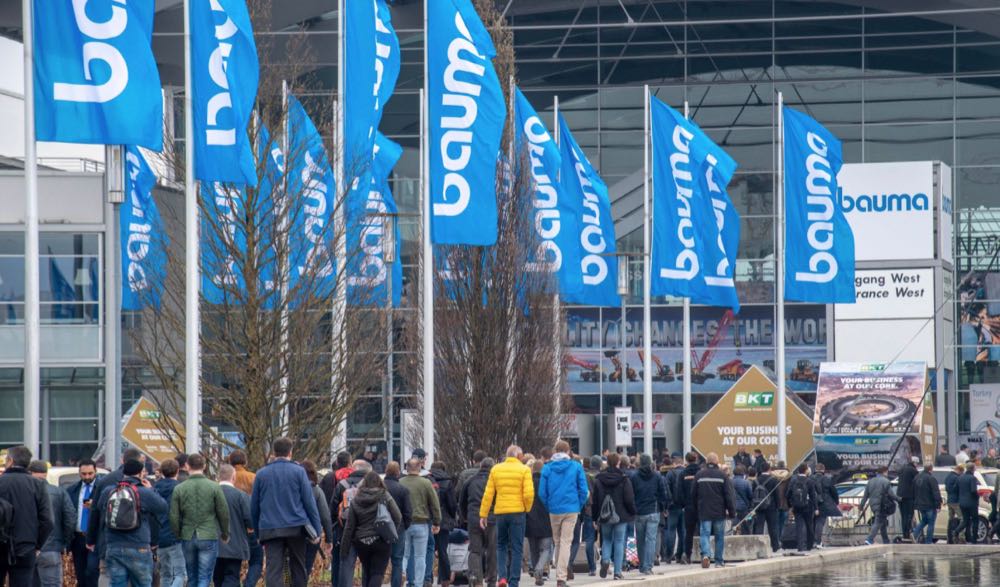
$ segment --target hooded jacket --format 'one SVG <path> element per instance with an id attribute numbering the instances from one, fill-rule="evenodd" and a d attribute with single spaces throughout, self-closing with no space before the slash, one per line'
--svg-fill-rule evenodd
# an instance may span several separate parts
<path id="1" fill-rule="evenodd" d="M 604 502 L 605 496 L 610 496 L 615 507 L 616 512 L 619 518 L 619 523 L 628 523 L 633 522 L 637 511 L 635 501 L 634 490 L 631 482 L 619 467 L 605 469 L 595 477 L 595 488 L 592 509 L 595 522 L 600 522 L 599 518 L 601 509 Z"/>
<path id="2" fill-rule="evenodd" d="M 525 536 L 529 538 L 552 538 L 552 529 L 549 517 L 549 513 L 541 499 L 535 499 L 531 508 L 526 517 Z M 541 481 L 541 473 L 533 473 L 532 477 L 535 488 L 536 495 Z"/>
<path id="3" fill-rule="evenodd" d="M 786 469 L 772 469 L 770 472 L 773 477 L 778 480 L 779 484 L 778 490 L 776 491 L 778 507 L 780 511 L 788 511 L 790 508 L 787 497 L 787 491 L 788 483 L 791 477 L 791 472 Z"/>
<path id="4" fill-rule="evenodd" d="M 431 469 L 429 475 L 432 484 L 436 487 L 441 511 L 441 529 L 448 532 L 456 526 L 458 515 L 458 510 L 457 495 L 454 482 L 452 478 L 446 471 L 439 469 Z"/>
<path id="5" fill-rule="evenodd" d="M 899 472 L 898 479 L 897 494 L 900 499 L 913 499 L 915 495 L 914 481 L 918 473 L 916 466 L 911 462 L 903 465 Z"/>
<path id="6" fill-rule="evenodd" d="M 640 516 L 658 513 L 666 510 L 671 499 L 662 476 L 650 467 L 641 467 L 630 474 L 630 478 L 633 488 L 636 507 L 636 514 Z"/>
<path id="7" fill-rule="evenodd" d="M 693 498 L 699 521 L 717 521 L 736 517 L 735 500 L 735 493 L 732 480 L 724 474 L 717 464 L 707 464 L 705 468 L 698 472 L 693 482 Z"/>
<path id="8" fill-rule="evenodd" d="M 379 503 L 385 504 L 394 522 L 398 528 L 402 521 L 401 514 L 396 503 L 385 489 L 379 488 L 364 487 L 359 489 L 348 509 L 346 521 L 340 547 L 342 557 L 347 557 L 355 542 L 378 537 L 375 525 Z"/>
<path id="9" fill-rule="evenodd" d="M 480 517 L 480 509 L 483 497 L 490 473 L 490 469 L 481 470 L 474 476 L 470 478 L 464 483 L 459 499 L 459 509 L 466 526 L 473 525 L 478 526 Z M 495 519 L 491 510 L 488 518 L 489 522 L 494 523 Z"/>
<path id="10" fill-rule="evenodd" d="M 916 509 L 920 511 L 929 510 L 937 510 L 941 508 L 942 504 L 942 499 L 938 482 L 932 473 L 922 471 L 916 477 L 914 483 L 914 504 Z"/>
<path id="11" fill-rule="evenodd" d="M 571 458 L 565 453 L 556 453 L 551 461 L 546 463 L 542 471 L 537 496 L 551 515 L 580 513 L 586 505 L 589 492 L 587 480 L 581 464 Z"/>
<path id="12" fill-rule="evenodd" d="M 694 484 L 695 478 L 702 467 L 697 463 L 689 463 L 680 472 L 681 478 L 679 483 L 681 488 L 682 498 L 686 515 L 696 516 L 696 507 L 694 499 Z"/>

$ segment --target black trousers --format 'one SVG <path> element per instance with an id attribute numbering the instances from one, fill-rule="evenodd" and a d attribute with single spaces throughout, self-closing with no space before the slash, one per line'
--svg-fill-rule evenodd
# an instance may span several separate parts
<path id="1" fill-rule="evenodd" d="M 305 566 L 305 548 L 306 540 L 305 536 L 290 537 L 273 539 L 262 542 L 264 548 L 266 565 L 265 582 L 266 587 L 285 587 L 284 571 L 287 564 L 291 587 L 306 587 L 308 578 Z"/>
<path id="2" fill-rule="evenodd" d="M 685 524 L 684 553 L 690 560 L 693 549 L 693 544 L 694 536 L 699 527 L 698 520 L 698 516 L 696 511 L 686 509 L 684 518 Z"/>
<path id="3" fill-rule="evenodd" d="M 230 558 L 217 558 L 215 567 L 213 573 L 213 583 L 215 587 L 240 587 L 240 581 L 241 569 L 243 560 Z"/>
<path id="4" fill-rule="evenodd" d="M 13 563 L 10 562 L 9 549 L 9 545 L 0 545 L 0 586 L 19 587 L 33 587 L 34 583 L 34 578 L 36 555 L 33 549 L 23 555 L 13 557 Z"/>
<path id="5" fill-rule="evenodd" d="M 485 531 L 480 527 L 478 520 L 474 522 L 470 521 L 467 526 L 469 534 L 469 568 L 470 578 L 473 582 L 494 584 L 497 580 L 497 530 L 495 525 L 488 525 Z"/>
<path id="6" fill-rule="evenodd" d="M 814 542 L 814 519 L 813 512 L 806 510 L 794 510 L 795 521 L 797 550 L 803 552 L 812 549 Z"/>
<path id="7" fill-rule="evenodd" d="M 756 512 L 754 522 L 754 534 L 759 535 L 763 535 L 765 526 L 765 523 L 772 551 L 775 552 L 781 548 L 780 539 L 780 535 L 781 529 L 778 528 L 778 511 L 774 508 L 760 509 Z"/>
<path id="8" fill-rule="evenodd" d="M 96 554 L 89 551 L 86 547 L 86 536 L 82 533 L 75 533 L 70 545 L 77 587 L 98 587 L 99 573 L 99 563 Z"/>
<path id="9" fill-rule="evenodd" d="M 962 528 L 964 526 L 966 542 L 969 544 L 976 544 L 978 540 L 978 527 L 979 523 L 977 507 L 961 507 L 962 517 Z"/>
<path id="10" fill-rule="evenodd" d="M 903 538 L 910 539 L 912 533 L 914 513 L 914 498 L 901 498 L 899 505 L 899 509 L 901 518 L 901 530 Z"/>
<path id="11" fill-rule="evenodd" d="M 382 587 L 385 574 L 391 554 L 392 546 L 381 540 L 376 540 L 371 544 L 355 541 L 354 546 L 362 567 L 362 587 Z"/>

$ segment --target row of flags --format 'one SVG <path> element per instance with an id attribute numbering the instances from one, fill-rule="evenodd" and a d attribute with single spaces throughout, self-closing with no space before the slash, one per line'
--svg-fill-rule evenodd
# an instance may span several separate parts
<path id="1" fill-rule="evenodd" d="M 314 279 L 331 288 L 337 267 L 329 225 L 336 203 L 336 175 L 318 130 L 294 96 L 289 96 L 287 123 L 279 143 L 260 128 L 256 147 L 248 134 L 257 94 L 259 65 L 250 16 L 244 0 L 205 0 L 190 3 L 195 169 L 207 207 L 227 246 L 207 246 L 202 291 L 209 303 L 222 303 L 222 285 L 239 277 L 237 253 L 247 244 L 239 220 L 248 186 L 281 202 L 288 193 L 304 199 L 289 232 L 291 255 L 288 288 L 301 279 Z M 74 0 L 35 0 L 36 126 L 39 140 L 127 145 L 126 201 L 121 210 L 123 309 L 137 309 L 143 292 L 164 269 L 166 241 L 151 192 L 156 179 L 138 148 L 162 149 L 162 95 L 151 45 L 154 1 L 115 3 L 101 15 Z M 429 188 L 433 244 L 491 246 L 497 240 L 497 169 L 507 158 L 499 151 L 509 108 L 493 63 L 497 51 L 470 0 L 440 0 L 427 5 Z M 651 294 L 690 298 L 695 303 L 739 308 L 735 276 L 741 219 L 726 191 L 738 164 L 696 124 L 654 97 L 650 97 L 652 209 Z M 376 289 L 369 301 L 377 305 L 398 302 L 402 279 L 399 258 L 387 268 L 381 243 L 388 241 L 382 218 L 397 212 L 387 180 L 402 150 L 378 132 L 382 114 L 393 92 L 400 70 L 400 48 L 385 0 L 344 1 L 344 165 L 348 246 L 361 252 L 347 263 L 348 302 L 365 303 L 351 290 Z M 618 306 L 616 240 L 608 189 L 561 117 L 557 117 L 558 143 L 519 88 L 512 96 L 516 151 L 527 153 L 535 190 L 532 204 L 538 245 L 525 270 L 554 273 L 563 301 L 598 306 Z M 824 303 L 853 301 L 853 237 L 839 206 L 836 176 L 841 164 L 840 141 L 810 117 L 786 107 L 784 133 L 786 243 L 786 299 Z M 281 277 L 264 271 L 260 287 L 277 290 Z M 285 176 L 286 154 L 301 153 L 289 162 L 287 189 L 272 179 Z M 269 171 L 258 179 L 257 158 L 267 156 Z M 388 300 L 388 279 L 392 279 L 393 300 Z"/>

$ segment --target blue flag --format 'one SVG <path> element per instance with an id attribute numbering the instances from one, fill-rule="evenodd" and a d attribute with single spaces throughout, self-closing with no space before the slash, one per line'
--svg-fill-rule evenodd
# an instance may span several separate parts
<path id="1" fill-rule="evenodd" d="M 112 1 L 34 0 L 34 18 L 36 133 L 39 141 L 123 145 L 138 145 L 157 151 L 162 149 L 163 101 L 159 75 L 151 44 L 155 6 L 153 0 Z"/>
<path id="2" fill-rule="evenodd" d="M 300 280 L 312 280 L 307 290 L 318 296 L 328 295 L 336 288 L 335 278 L 336 268 L 334 246 L 335 235 L 330 225 L 335 206 L 336 182 L 321 135 L 299 101 L 291 94 L 288 98 L 288 110 L 289 162 L 288 197 L 299 199 L 302 205 L 290 205 L 292 211 L 290 239 L 290 287 L 295 288 Z"/>
<path id="3" fill-rule="evenodd" d="M 581 284 L 577 290 L 563 295 L 565 302 L 601 306 L 618 306 L 621 302 L 617 290 L 618 261 L 615 255 L 616 249 L 615 229 L 607 187 L 576 142 L 565 120 L 560 116 L 560 149 L 562 157 L 561 183 L 568 202 L 578 219 L 575 237 L 580 257 L 574 272 L 578 274 Z"/>
<path id="4" fill-rule="evenodd" d="M 438 0 L 428 4 L 428 25 L 426 35 L 428 46 L 430 157 L 430 196 L 432 204 L 432 242 L 439 244 L 493 245 L 496 241 L 498 217 L 496 198 L 497 160 L 506 114 L 504 95 L 492 63 L 496 52 L 489 34 L 469 0 Z"/>
<path id="5" fill-rule="evenodd" d="M 402 286 L 402 266 L 400 256 L 400 234 L 398 222 L 394 223 L 395 261 L 388 268 L 385 262 L 385 229 L 387 216 L 399 213 L 388 183 L 391 171 L 402 154 L 402 147 L 377 132 L 371 180 L 366 200 L 350 207 L 347 218 L 348 234 L 347 248 L 349 255 L 347 287 L 348 304 L 385 307 L 388 295 L 387 280 L 392 279 L 392 306 L 400 306 Z"/>
<path id="6" fill-rule="evenodd" d="M 703 261 L 709 248 L 716 245 L 715 238 L 705 238 L 706 232 L 719 234 L 710 201 L 702 191 L 698 176 L 704 163 L 705 149 L 693 149 L 700 131 L 695 124 L 656 98 L 651 97 L 653 161 L 653 236 L 651 266 L 651 293 L 655 296 L 666 295 L 691 298 L 695 303 L 710 303 L 710 298 L 705 280 Z"/>
<path id="7" fill-rule="evenodd" d="M 259 290 L 265 297 L 262 305 L 269 310 L 275 307 L 280 291 L 280 275 L 278 275 L 276 248 L 271 239 L 281 231 L 274 231 L 274 222 L 280 222 L 279 216 L 283 211 L 283 201 L 284 195 L 283 184 L 285 177 L 285 158 L 279 143 L 272 138 L 267 128 L 261 123 L 258 132 L 258 160 L 264 162 L 264 170 L 257 188 L 258 199 L 256 211 L 256 223 L 258 248 L 257 253 L 259 284 Z"/>
<path id="8" fill-rule="evenodd" d="M 205 213 L 202 218 L 201 255 L 202 270 L 201 291 L 207 303 L 215 305 L 234 305 L 242 303 L 242 292 L 246 292 L 244 264 L 247 246 L 244 219 L 246 213 L 245 204 L 245 189 L 231 184 L 200 182 L 200 193 L 205 205 Z"/>
<path id="9" fill-rule="evenodd" d="M 345 107 L 344 129 L 346 146 L 344 163 L 346 176 L 359 191 L 359 199 L 365 199 L 373 157 L 376 134 L 384 109 L 394 90 L 401 64 L 399 42 L 391 23 L 391 14 L 385 0 L 351 0 L 344 2 L 345 56 Z"/>
<path id="10" fill-rule="evenodd" d="M 122 283 L 121 302 L 122 310 L 139 310 L 149 303 L 159 309 L 161 289 L 166 275 L 166 248 L 168 239 L 152 193 L 157 179 L 137 147 L 128 146 L 125 154 L 126 196 L 120 210 L 121 266 Z"/>
<path id="11" fill-rule="evenodd" d="M 247 130 L 257 93 L 259 77 L 259 63 L 249 14 L 244 0 L 201 0 L 191 2 L 191 31 L 195 166 L 195 177 L 202 181 L 256 185 L 257 177 L 255 162 Z"/>
<path id="12" fill-rule="evenodd" d="M 518 149 L 528 149 L 535 190 L 533 201 L 535 235 L 539 244 L 536 252 L 529 260 L 527 270 L 532 271 L 554 272 L 558 277 L 560 293 L 564 296 L 578 290 L 583 285 L 579 268 L 580 256 L 579 230 L 577 223 L 579 205 L 571 204 L 560 183 L 560 170 L 562 166 L 562 158 L 559 148 L 531 105 L 518 87 L 515 99 L 515 119 Z"/>
<path id="13" fill-rule="evenodd" d="M 783 110 L 784 120 L 784 176 L 786 225 L 785 234 L 785 299 L 819 303 L 855 303 L 855 253 L 853 233 L 841 209 L 837 179 L 842 163 L 842 143 L 816 120 L 786 106 Z"/>

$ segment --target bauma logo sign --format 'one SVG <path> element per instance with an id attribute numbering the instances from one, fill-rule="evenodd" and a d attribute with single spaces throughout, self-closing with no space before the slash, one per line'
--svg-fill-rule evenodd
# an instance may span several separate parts
<path id="1" fill-rule="evenodd" d="M 903 193 L 861 194 L 857 196 L 846 194 L 841 189 L 841 207 L 845 213 L 855 212 L 866 213 L 899 212 L 924 211 L 930 210 L 930 200 L 926 193 L 917 193 L 913 194 Z"/>

